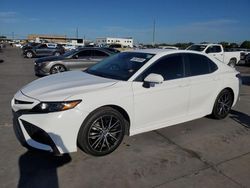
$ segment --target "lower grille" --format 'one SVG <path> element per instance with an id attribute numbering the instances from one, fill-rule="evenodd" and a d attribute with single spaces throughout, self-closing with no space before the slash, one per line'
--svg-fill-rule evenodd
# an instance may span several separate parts
<path id="1" fill-rule="evenodd" d="M 24 127 L 27 132 L 32 139 L 40 143 L 47 145 L 49 145 L 52 149 L 55 154 L 59 154 L 60 153 L 57 148 L 55 144 L 49 135 L 45 131 L 38 127 L 26 121 L 22 120 L 21 120 Z"/>

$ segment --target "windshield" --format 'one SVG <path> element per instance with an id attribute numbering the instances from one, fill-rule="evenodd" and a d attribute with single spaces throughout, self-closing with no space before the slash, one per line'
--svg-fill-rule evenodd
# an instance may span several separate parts
<path id="1" fill-rule="evenodd" d="M 155 55 L 147 53 L 129 52 L 124 52 L 112 56 L 105 59 L 99 63 L 94 65 L 86 70 L 87 73 L 102 77 L 120 80 L 127 80 L 136 72 L 147 62 Z"/>
<path id="2" fill-rule="evenodd" d="M 186 49 L 188 50 L 199 51 L 200 52 L 204 50 L 207 46 L 208 45 L 192 45 Z"/>

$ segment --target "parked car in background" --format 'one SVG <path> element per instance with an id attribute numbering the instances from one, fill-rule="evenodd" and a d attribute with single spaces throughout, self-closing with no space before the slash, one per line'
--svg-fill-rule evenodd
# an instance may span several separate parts
<path id="1" fill-rule="evenodd" d="M 32 47 L 34 47 L 42 43 L 30 42 L 25 44 L 24 44 L 22 48 L 23 52 L 24 51 L 29 48 Z"/>
<path id="2" fill-rule="evenodd" d="M 110 51 L 114 53 L 120 53 L 120 51 L 114 48 L 106 47 L 101 47 L 104 49 Z"/>
<path id="3" fill-rule="evenodd" d="M 126 46 L 119 44 L 111 44 L 107 46 L 110 48 L 111 48 L 115 49 L 119 51 L 123 51 L 131 49 L 130 48 Z"/>
<path id="4" fill-rule="evenodd" d="M 30 58 L 42 56 L 51 56 L 53 55 L 58 56 L 62 55 L 65 51 L 63 47 L 60 45 L 55 46 L 57 47 L 48 47 L 48 45 L 46 44 L 39 44 L 35 46 L 30 46 L 26 47 L 23 51 L 23 55 L 26 57 Z"/>
<path id="5" fill-rule="evenodd" d="M 78 49 L 69 51 L 64 54 L 65 55 L 59 56 L 55 56 L 40 58 L 36 60 L 35 61 L 34 66 L 35 74 L 38 76 L 44 76 L 61 72 L 73 70 L 81 70 L 85 69 L 89 66 L 94 64 L 100 61 L 105 58 L 114 54 L 114 52 L 101 48 L 80 48 Z"/>
<path id="6" fill-rule="evenodd" d="M 249 52 L 246 56 L 245 61 L 245 65 L 248 65 L 249 67 L 250 63 L 250 54 Z"/>
<path id="7" fill-rule="evenodd" d="M 248 60 L 250 56 L 250 49 L 243 49 L 241 53 L 240 52 L 240 57 L 241 61 L 240 64 L 242 65 L 249 64 L 248 61 Z"/>
<path id="8" fill-rule="evenodd" d="M 23 146 L 35 148 L 60 154 L 77 151 L 77 146 L 87 153 L 96 156 L 106 155 L 114 151 L 121 143 L 125 134 L 133 135 L 158 129 L 210 115 L 216 119 L 224 119 L 238 100 L 240 83 L 240 77 L 238 71 L 203 53 L 181 50 L 154 50 L 150 49 L 118 53 L 83 71 L 74 71 L 62 73 L 35 80 L 17 92 L 11 102 L 14 119 L 13 126 L 17 137 Z"/>
<path id="9" fill-rule="evenodd" d="M 77 48 L 75 45 L 71 44 L 67 44 L 63 45 L 63 46 L 66 51 L 71 50 L 73 50 Z"/>
<path id="10" fill-rule="evenodd" d="M 159 49 L 173 49 L 178 50 L 180 48 L 173 46 L 159 46 Z"/>
<path id="11" fill-rule="evenodd" d="M 224 50 L 223 46 L 219 44 L 195 44 L 190 46 L 185 50 L 189 50 L 202 52 L 214 57 L 222 62 L 226 64 L 234 67 L 240 60 L 240 53 L 242 52 L 238 51 L 228 52 Z"/>
<path id="12" fill-rule="evenodd" d="M 15 47 L 22 48 L 22 44 L 20 43 L 14 43 L 13 46 Z"/>
<path id="13" fill-rule="evenodd" d="M 47 47 L 50 48 L 55 48 L 61 45 L 54 43 L 46 43 Z"/>

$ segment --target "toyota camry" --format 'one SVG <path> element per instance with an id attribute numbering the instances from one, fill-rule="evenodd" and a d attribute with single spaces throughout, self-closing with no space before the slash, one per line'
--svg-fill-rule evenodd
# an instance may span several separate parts
<path id="1" fill-rule="evenodd" d="M 113 152 L 122 142 L 124 135 L 130 136 L 192 120 L 209 115 L 217 119 L 224 119 L 238 100 L 240 81 L 239 72 L 215 59 L 199 52 L 175 50 L 165 50 L 148 49 L 123 52 L 107 58 L 84 71 L 64 72 L 35 80 L 16 93 L 11 103 L 13 112 L 14 128 L 17 137 L 23 146 L 52 152 L 56 154 L 62 154 L 77 151 L 77 147 L 89 154 L 96 156 L 102 156 Z"/>

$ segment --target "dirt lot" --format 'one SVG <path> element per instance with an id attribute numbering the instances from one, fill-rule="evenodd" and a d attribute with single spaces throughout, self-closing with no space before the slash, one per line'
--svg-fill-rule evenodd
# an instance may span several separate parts
<path id="1" fill-rule="evenodd" d="M 14 134 L 12 127 L 10 101 L 16 91 L 26 84 L 37 78 L 34 74 L 33 69 L 33 63 L 34 59 L 26 59 L 21 56 L 21 51 L 15 48 L 7 47 L 0 55 L 0 59 L 4 59 L 4 63 L 0 63 L 0 157 L 0 177 L 1 187 L 6 187 L 10 188 L 17 187 L 103 187 L 189 187 L 206 187 L 210 188 L 219 187 L 250 187 L 250 128 L 246 128 L 250 125 L 250 67 L 237 67 L 242 74 L 243 82 L 240 101 L 232 111 L 228 118 L 221 120 L 215 120 L 204 118 L 155 131 L 150 132 L 130 137 L 126 137 L 121 146 L 113 154 L 103 157 L 95 157 L 89 156 L 79 150 L 78 152 L 62 157 L 54 157 L 47 154 L 36 152 L 29 152 L 19 144 Z"/>

